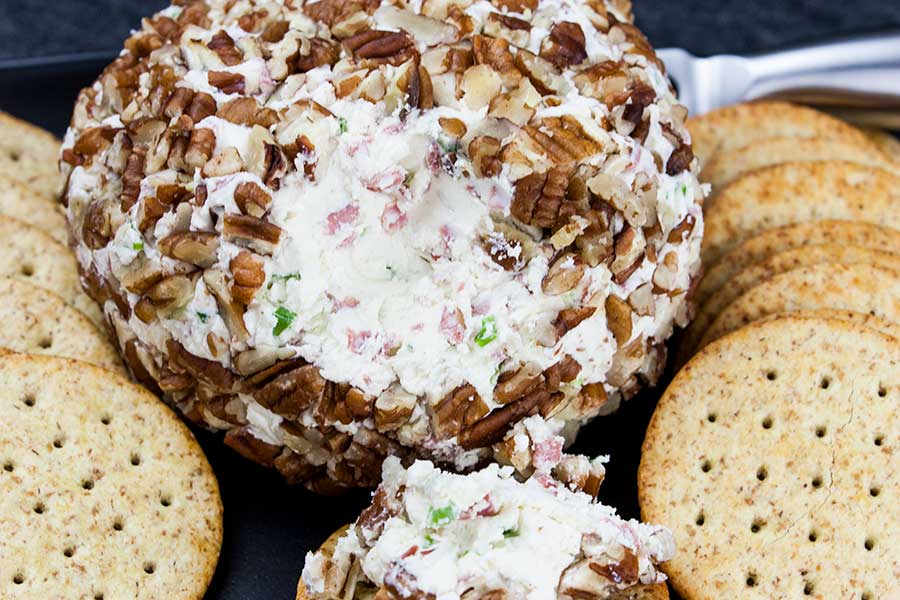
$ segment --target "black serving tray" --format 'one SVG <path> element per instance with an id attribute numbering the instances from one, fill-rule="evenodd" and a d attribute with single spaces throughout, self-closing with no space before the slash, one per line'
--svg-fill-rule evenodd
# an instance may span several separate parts
<path id="1" fill-rule="evenodd" d="M 211 600 L 293 600 L 306 552 L 315 549 L 338 527 L 353 520 L 370 499 L 368 491 L 359 491 L 338 498 L 317 496 L 299 487 L 287 487 L 276 472 L 265 469 L 240 457 L 222 443 L 221 436 L 192 428 L 218 477 L 224 509 L 224 539 L 218 566 L 206 597 Z M 0 61 L 0 109 L 48 129 L 59 136 L 64 135 L 77 94 L 82 87 L 90 85 L 114 56 L 102 53 L 63 56 L 20 61 Z M 583 430 L 574 449 L 591 456 L 610 454 L 611 459 L 600 495 L 601 501 L 617 508 L 624 518 L 638 517 L 636 475 L 643 436 L 658 395 L 658 391 L 648 390 L 626 404 L 616 414 L 598 419 Z"/>

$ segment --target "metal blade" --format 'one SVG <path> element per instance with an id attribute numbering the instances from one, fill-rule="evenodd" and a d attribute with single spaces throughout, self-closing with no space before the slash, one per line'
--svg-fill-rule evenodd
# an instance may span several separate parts
<path id="1" fill-rule="evenodd" d="M 747 59 L 732 55 L 720 55 L 707 58 L 699 58 L 680 48 L 666 48 L 656 51 L 666 66 L 668 73 L 679 93 L 679 99 L 688 109 L 691 114 L 698 115 L 716 108 L 744 100 L 753 82 L 753 77 Z"/>

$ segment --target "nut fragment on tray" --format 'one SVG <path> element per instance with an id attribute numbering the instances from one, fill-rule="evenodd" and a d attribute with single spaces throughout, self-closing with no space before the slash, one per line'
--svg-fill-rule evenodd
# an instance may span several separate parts
<path id="1" fill-rule="evenodd" d="M 468 470 L 492 458 L 511 426 L 538 413 L 571 440 L 579 426 L 658 378 L 672 326 L 688 321 L 687 292 L 698 275 L 703 194 L 680 106 L 651 47 L 632 21 L 629 3 L 573 0 L 395 2 L 320 0 L 253 7 L 244 1 L 181 2 L 145 20 L 116 61 L 79 97 L 62 152 L 66 202 L 84 285 L 105 310 L 132 373 L 198 423 L 226 432 L 225 442 L 248 458 L 278 469 L 287 479 L 324 493 L 378 482 L 384 457 L 426 458 L 454 470 Z"/>
<path id="2" fill-rule="evenodd" d="M 514 479 L 512 469 L 493 465 L 463 476 L 442 471 L 428 461 L 417 461 L 405 470 L 394 456 L 384 462 L 384 478 L 370 505 L 329 552 L 308 553 L 302 577 L 307 597 L 317 600 L 368 598 L 460 598 L 590 598 L 600 600 L 637 585 L 663 583 L 666 577 L 657 569 L 659 563 L 672 558 L 675 540 L 666 529 L 619 518 L 614 510 L 594 501 L 592 497 L 553 478 L 548 471 L 539 471 L 523 483 Z M 566 457 L 589 464 L 585 457 Z"/>

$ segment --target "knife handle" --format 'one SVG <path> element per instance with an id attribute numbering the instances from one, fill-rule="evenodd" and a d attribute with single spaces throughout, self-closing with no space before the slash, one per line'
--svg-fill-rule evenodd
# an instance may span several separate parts
<path id="1" fill-rule="evenodd" d="M 900 128 L 900 32 L 886 32 L 833 41 L 782 51 L 746 57 L 745 63 L 751 74 L 752 83 L 744 96 L 749 99 L 777 98 L 812 104 L 839 111 L 852 119 L 893 128 Z M 853 119 L 855 114 L 866 117 Z"/>

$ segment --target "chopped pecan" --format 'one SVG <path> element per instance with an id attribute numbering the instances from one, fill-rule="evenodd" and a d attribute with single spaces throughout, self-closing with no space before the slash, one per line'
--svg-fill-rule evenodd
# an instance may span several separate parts
<path id="1" fill-rule="evenodd" d="M 243 170 L 244 164 L 242 159 L 236 148 L 230 146 L 225 148 L 222 152 L 213 156 L 202 168 L 201 172 L 203 176 L 207 178 L 224 176 L 233 174 Z"/>
<path id="2" fill-rule="evenodd" d="M 217 105 L 215 99 L 211 95 L 204 92 L 200 92 L 193 95 L 185 113 L 194 123 L 198 123 L 205 118 L 216 114 L 217 110 Z"/>
<path id="3" fill-rule="evenodd" d="M 308 48 L 304 45 L 296 61 L 296 71 L 302 73 L 307 72 L 315 68 L 327 65 L 333 66 L 340 58 L 340 46 L 336 43 L 332 41 L 320 38 L 310 38 Z"/>
<path id="4" fill-rule="evenodd" d="M 188 373 L 198 380 L 206 383 L 221 391 L 228 391 L 234 387 L 235 377 L 229 370 L 217 362 L 204 359 L 196 356 L 187 351 L 179 342 L 169 338 L 167 342 L 167 350 L 169 358 L 173 365 Z"/>
<path id="5" fill-rule="evenodd" d="M 492 260 L 506 270 L 511 271 L 521 267 L 524 263 L 521 244 L 517 239 L 510 240 L 501 232 L 493 232 L 483 239 L 483 246 L 490 256 Z"/>
<path id="6" fill-rule="evenodd" d="M 567 354 L 558 362 L 553 365 L 545 371 L 544 376 L 546 381 L 545 385 L 547 390 L 554 391 L 559 389 L 561 383 L 567 383 L 572 381 L 577 377 L 581 370 L 581 366 L 574 358 Z M 541 409 L 547 408 L 546 406 Z"/>
<path id="7" fill-rule="evenodd" d="M 537 8 L 539 0 L 490 0 L 493 5 L 498 8 L 505 11 L 523 14 L 526 10 L 535 11 Z"/>
<path id="8" fill-rule="evenodd" d="M 211 39 L 207 46 L 216 53 L 222 62 L 227 66 L 234 66 L 243 62 L 243 54 L 237 47 L 235 42 L 227 32 L 223 30 L 219 30 Z"/>
<path id="9" fill-rule="evenodd" d="M 109 147 L 117 132 L 115 128 L 102 126 L 91 128 L 84 131 L 78 136 L 72 149 L 74 153 L 83 157 L 90 157 L 99 153 Z"/>
<path id="10" fill-rule="evenodd" d="M 671 250 L 665 254 L 662 261 L 659 261 L 653 274 L 652 281 L 656 291 L 661 292 L 669 292 L 675 290 L 679 272 L 678 267 L 678 259 L 676 250 Z"/>
<path id="11" fill-rule="evenodd" d="M 363 11 L 369 14 L 374 13 L 381 3 L 380 0 L 320 0 L 317 2 L 304 2 L 302 9 L 305 14 L 314 20 L 322 22 L 331 27 L 357 12 Z"/>
<path id="12" fill-rule="evenodd" d="M 641 229 L 627 226 L 615 237 L 614 253 L 615 257 L 610 267 L 616 283 L 623 284 L 640 265 L 644 258 L 644 253 L 646 246 L 644 235 Z"/>
<path id="13" fill-rule="evenodd" d="M 136 148 L 128 158 L 125 170 L 122 175 L 122 191 L 120 197 L 122 213 L 127 212 L 136 202 L 140 194 L 140 185 L 144 175 L 144 162 L 146 150 L 142 148 Z"/>
<path id="14" fill-rule="evenodd" d="M 586 182 L 589 190 L 601 199 L 623 213 L 626 222 L 633 227 L 642 227 L 651 225 L 651 217 L 655 217 L 655 195 L 647 201 L 633 192 L 629 186 L 619 177 L 599 172 Z"/>
<path id="15" fill-rule="evenodd" d="M 273 412 L 289 420 L 295 420 L 299 418 L 303 411 L 319 402 L 323 397 L 326 390 L 326 381 L 319 373 L 318 369 L 313 365 L 305 365 L 278 376 L 258 390 L 253 395 L 257 402 Z"/>
<path id="16" fill-rule="evenodd" d="M 530 39 L 531 24 L 527 21 L 510 15 L 493 12 L 488 16 L 484 26 L 484 33 L 494 38 L 499 38 L 508 40 L 514 45 L 520 47 L 528 47 Z"/>
<path id="17" fill-rule="evenodd" d="M 515 63 L 518 68 L 531 82 L 541 95 L 556 95 L 563 94 L 567 88 L 566 82 L 553 63 L 524 49 L 519 49 L 515 56 Z"/>
<path id="18" fill-rule="evenodd" d="M 629 80 L 624 63 L 608 60 L 593 65 L 579 72 L 573 80 L 580 92 L 584 95 L 596 98 L 610 105 L 619 97 L 627 92 Z"/>
<path id="19" fill-rule="evenodd" d="M 586 42 L 584 33 L 580 25 L 576 23 L 563 21 L 554 25 L 548 36 L 543 42 L 541 47 L 540 56 L 554 64 L 558 68 L 562 69 L 580 64 L 587 59 Z"/>
<path id="20" fill-rule="evenodd" d="M 690 168 L 694 156 L 691 145 L 682 142 L 671 154 L 666 164 L 666 173 L 671 176 L 677 175 Z"/>
<path id="21" fill-rule="evenodd" d="M 479 136 L 472 139 L 468 147 L 468 153 L 471 160 L 477 176 L 482 177 L 494 177 L 500 174 L 502 166 L 499 156 L 501 148 L 501 140 L 490 136 Z M 463 135 L 465 132 L 465 125 L 463 125 Z"/>
<path id="22" fill-rule="evenodd" d="M 496 386 L 494 390 L 494 401 L 500 404 L 508 404 L 523 397 L 534 390 L 543 383 L 540 368 L 536 365 L 529 363 L 514 371 L 508 371 L 500 375 Z"/>
<path id="23" fill-rule="evenodd" d="M 478 394 L 473 386 L 467 384 L 457 388 L 448 394 L 434 406 L 434 429 L 439 439 L 446 439 L 454 436 L 464 429 L 473 425 L 487 414 L 489 410 L 487 406 Z"/>
<path id="24" fill-rule="evenodd" d="M 204 271 L 203 280 L 207 288 L 215 297 L 219 313 L 223 320 L 233 339 L 239 342 L 246 341 L 250 336 L 243 319 L 245 307 L 232 299 L 226 280 L 225 273 L 218 269 L 211 268 Z"/>
<path id="25" fill-rule="evenodd" d="M 502 38 L 493 38 L 481 35 L 477 35 L 472 38 L 472 46 L 476 64 L 486 64 L 501 75 L 504 86 L 511 88 L 515 86 L 522 77 L 522 73 L 516 68 L 514 58 L 509 49 L 509 42 Z"/>
<path id="26" fill-rule="evenodd" d="M 517 181 L 515 187 L 515 191 L 510 210 L 513 216 L 525 224 L 541 227 L 552 227 L 556 224 L 559 210 L 565 196 L 571 170 L 564 166 L 554 166 L 544 173 L 535 172 Z"/>
<path id="27" fill-rule="evenodd" d="M 631 338 L 632 332 L 632 313 L 631 309 L 627 303 L 613 294 L 606 297 L 605 306 L 608 327 L 612 332 L 617 344 L 621 345 L 626 343 Z"/>
<path id="28" fill-rule="evenodd" d="M 231 259 L 229 266 L 232 276 L 231 294 L 234 301 L 248 306 L 265 281 L 265 270 L 262 261 L 248 251 L 244 250 Z"/>
<path id="29" fill-rule="evenodd" d="M 240 97 L 229 101 L 218 109 L 217 116 L 222 119 L 240 125 L 251 126 L 255 124 L 257 119 L 257 114 L 260 110 L 258 102 L 253 97 Z"/>
<path id="30" fill-rule="evenodd" d="M 90 249 L 95 250 L 105 247 L 113 237 L 115 233 L 112 228 L 106 202 L 101 199 L 95 199 L 85 209 L 82 226 L 82 238 L 85 243 Z"/>
<path id="31" fill-rule="evenodd" d="M 520 78 L 519 84 L 512 90 L 496 97 L 490 102 L 489 116 L 506 119 L 521 127 L 527 124 L 535 114 L 537 107 L 541 101 L 541 96 L 527 78 Z"/>
<path id="32" fill-rule="evenodd" d="M 208 74 L 208 80 L 210 85 L 219 89 L 224 93 L 229 94 L 240 94 L 244 93 L 246 84 L 243 74 L 224 71 L 210 71 Z"/>
<path id="33" fill-rule="evenodd" d="M 275 458 L 273 465 L 284 478 L 288 485 L 294 485 L 302 483 L 310 479 L 315 475 L 319 468 L 307 461 L 305 457 L 300 455 L 290 449 L 285 448 L 278 457 Z"/>
<path id="34" fill-rule="evenodd" d="M 594 572 L 618 586 L 629 585 L 633 585 L 639 581 L 639 570 L 638 559 L 632 552 L 623 547 L 624 556 L 620 561 L 603 564 L 591 560 L 588 567 Z"/>
<path id="35" fill-rule="evenodd" d="M 211 158 L 216 146 L 216 136 L 212 130 L 204 128 L 194 129 L 191 135 L 190 141 L 185 152 L 185 163 L 191 170 L 203 167 Z"/>
<path id="36" fill-rule="evenodd" d="M 477 110 L 487 105 L 502 91 L 502 80 L 497 71 L 485 64 L 478 64 L 466 70 L 460 82 L 460 90 L 462 94 L 462 102 L 471 109 Z"/>
<path id="37" fill-rule="evenodd" d="M 655 91 L 651 86 L 640 79 L 636 79 L 632 84 L 627 96 L 628 102 L 626 105 L 622 116 L 624 120 L 636 124 L 642 120 L 645 109 L 652 104 L 656 97 Z M 611 101 L 615 102 L 615 98 Z"/>
<path id="38" fill-rule="evenodd" d="M 509 428 L 516 422 L 528 416 L 536 414 L 542 407 L 550 401 L 550 392 L 542 388 L 538 388 L 518 400 L 493 411 L 460 433 L 457 438 L 460 446 L 467 450 L 489 446 L 502 440 Z"/>
<path id="39" fill-rule="evenodd" d="M 180 275 L 172 275 L 161 280 L 146 291 L 146 298 L 152 305 L 160 316 L 171 317 L 183 309 L 193 297 L 194 289 L 194 284 L 188 277 Z"/>
<path id="40" fill-rule="evenodd" d="M 343 44 L 360 59 L 368 59 L 377 64 L 386 63 L 397 66 L 418 55 L 412 38 L 403 31 L 395 32 L 375 30 L 370 30 L 343 40 Z"/>
<path id="41" fill-rule="evenodd" d="M 635 313 L 641 316 L 655 315 L 655 301 L 652 282 L 648 282 L 636 288 L 628 297 L 628 304 L 631 306 Z"/>
<path id="42" fill-rule="evenodd" d="M 547 274 L 542 282 L 542 288 L 544 292 L 549 295 L 560 295 L 569 291 L 575 288 L 583 278 L 585 270 L 585 266 L 578 257 L 570 253 L 566 253 L 559 256 L 550 267 Z"/>
<path id="43" fill-rule="evenodd" d="M 255 217 L 260 218 L 264 216 L 270 205 L 272 199 L 270 194 L 257 184 L 253 182 L 242 182 L 235 188 L 234 195 L 235 202 L 240 210 L 245 214 Z"/>
<path id="44" fill-rule="evenodd" d="M 225 435 L 224 440 L 225 444 L 245 458 L 267 467 L 273 466 L 276 459 L 281 452 L 283 448 L 262 441 L 255 437 L 247 427 L 230 429 Z"/>
<path id="45" fill-rule="evenodd" d="M 583 321 L 592 316 L 596 310 L 596 307 L 590 306 L 584 306 L 582 307 L 574 307 L 561 310 L 553 323 L 560 337 L 576 327 Z"/>
<path id="46" fill-rule="evenodd" d="M 154 362 L 151 353 L 135 338 L 127 341 L 123 346 L 123 356 L 133 377 L 139 382 L 155 393 L 161 393 L 154 374 L 158 374 L 158 368 Z"/>
<path id="47" fill-rule="evenodd" d="M 376 428 L 381 432 L 394 431 L 404 425 L 412 415 L 418 398 L 399 389 L 389 389 L 380 395 L 374 402 L 374 413 Z"/>
<path id="48" fill-rule="evenodd" d="M 164 255 L 204 268 L 212 266 L 217 260 L 218 238 L 217 234 L 209 232 L 188 231 L 179 233 L 173 233 L 157 242 L 157 249 Z"/>
<path id="49" fill-rule="evenodd" d="M 234 242 L 244 245 L 262 254 L 271 255 L 280 240 L 282 230 L 278 227 L 259 218 L 246 215 L 234 215 L 230 214 L 224 216 L 223 225 L 223 234 Z"/>

